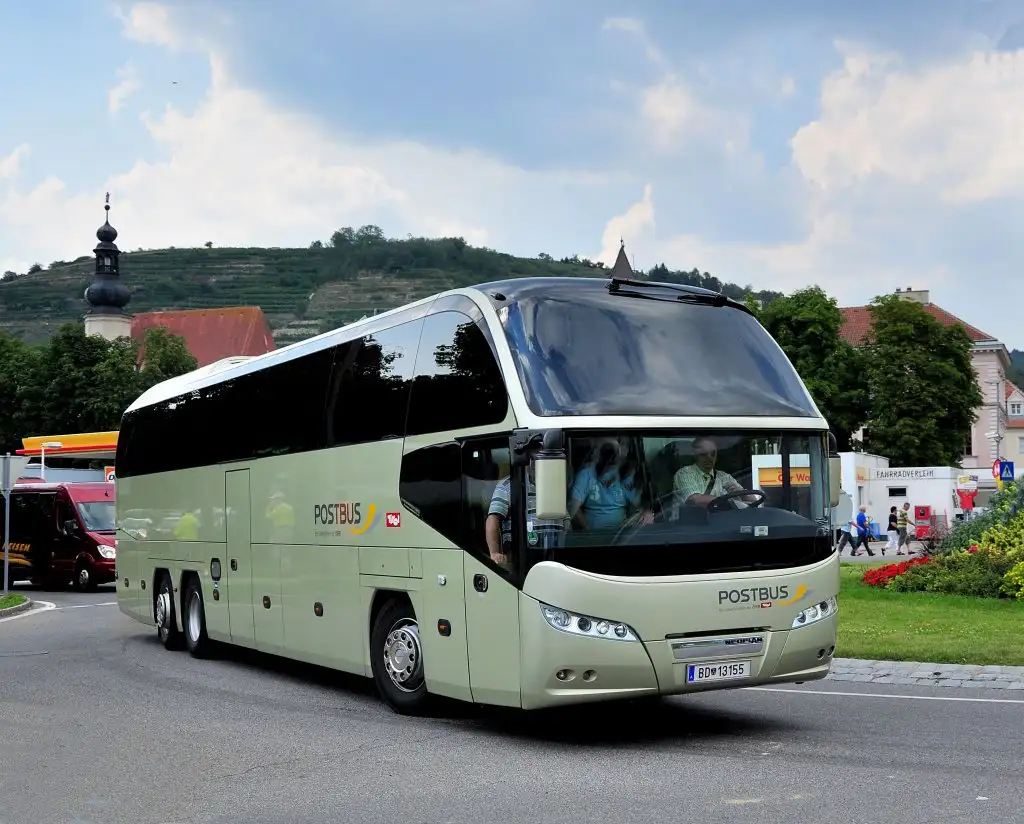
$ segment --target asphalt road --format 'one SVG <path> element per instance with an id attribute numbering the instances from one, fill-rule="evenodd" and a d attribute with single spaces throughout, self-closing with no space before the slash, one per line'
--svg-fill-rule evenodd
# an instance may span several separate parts
<path id="1" fill-rule="evenodd" d="M 120 614 L 109 590 L 89 595 L 43 593 L 59 608 L 0 622 L 0 824 L 19 821 L 89 824 L 195 822 L 366 822 L 465 822 L 469 824 L 571 822 L 814 822 L 1020 822 L 1024 815 L 1024 701 L 979 699 L 978 691 L 823 682 L 775 691 L 741 691 L 636 705 L 615 705 L 531 716 L 450 708 L 448 717 L 413 719 L 396 716 L 379 703 L 366 682 L 257 656 L 201 661 L 162 649 L 153 631 Z"/>

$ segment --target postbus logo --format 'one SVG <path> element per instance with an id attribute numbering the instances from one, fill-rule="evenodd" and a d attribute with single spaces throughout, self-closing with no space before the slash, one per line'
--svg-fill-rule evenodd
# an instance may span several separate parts
<path id="1" fill-rule="evenodd" d="M 340 535 L 343 528 L 353 535 L 359 535 L 364 534 L 372 529 L 376 522 L 377 507 L 372 503 L 358 502 L 339 502 L 335 503 L 314 504 L 314 526 L 320 535 L 334 534 Z"/>
<path id="2" fill-rule="evenodd" d="M 720 608 L 728 610 L 743 609 L 758 609 L 769 608 L 773 606 L 787 606 L 797 603 L 809 594 L 809 588 L 805 585 L 798 585 L 793 593 L 788 585 L 784 585 L 729 589 L 718 590 L 718 603 Z"/>

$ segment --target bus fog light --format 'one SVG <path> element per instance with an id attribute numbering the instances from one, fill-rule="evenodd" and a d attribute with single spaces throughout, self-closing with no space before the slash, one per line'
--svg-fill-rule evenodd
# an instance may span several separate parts
<path id="1" fill-rule="evenodd" d="M 601 638 L 631 642 L 639 641 L 638 635 L 628 624 L 597 617 L 573 613 L 561 608 L 542 603 L 540 605 L 542 614 L 549 625 L 555 629 L 572 634 L 586 637 Z"/>
<path id="2" fill-rule="evenodd" d="M 792 624 L 792 628 L 794 629 L 813 624 L 831 616 L 837 612 L 838 606 L 837 598 L 833 596 L 807 608 L 798 613 Z"/>

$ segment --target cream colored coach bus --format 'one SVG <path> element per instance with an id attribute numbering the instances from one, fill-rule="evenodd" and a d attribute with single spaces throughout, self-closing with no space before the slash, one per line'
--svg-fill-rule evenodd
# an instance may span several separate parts
<path id="1" fill-rule="evenodd" d="M 118 603 L 124 613 L 153 626 L 166 646 L 205 656 L 218 641 L 372 677 L 384 699 L 398 712 L 419 712 L 430 695 L 528 709 L 596 700 L 673 694 L 824 678 L 834 655 L 839 567 L 829 515 L 838 493 L 838 462 L 827 425 L 787 357 L 744 306 L 705 290 L 646 281 L 546 278 L 509 280 L 444 293 L 255 358 L 231 359 L 163 383 L 142 395 L 124 414 L 117 451 Z M 752 476 L 759 463 L 770 465 L 770 484 Z"/>

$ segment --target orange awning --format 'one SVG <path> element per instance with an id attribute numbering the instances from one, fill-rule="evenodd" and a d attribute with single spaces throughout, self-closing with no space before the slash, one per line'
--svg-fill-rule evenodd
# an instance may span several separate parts
<path id="1" fill-rule="evenodd" d="M 53 447 L 45 446 L 45 456 L 71 457 L 113 460 L 116 454 L 118 431 L 71 434 L 23 438 L 23 448 L 16 451 L 18 455 L 36 457 L 41 455 L 45 444 L 61 444 Z"/>

